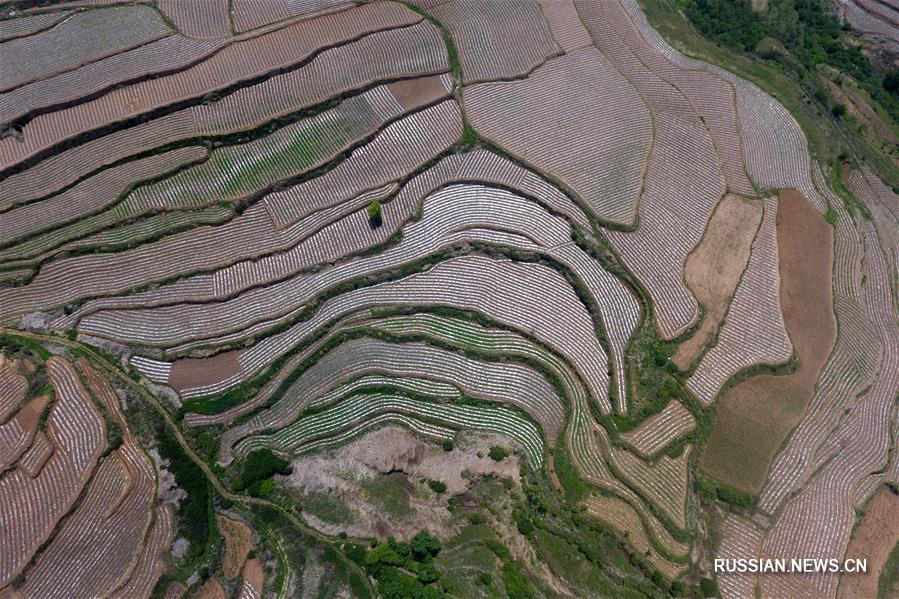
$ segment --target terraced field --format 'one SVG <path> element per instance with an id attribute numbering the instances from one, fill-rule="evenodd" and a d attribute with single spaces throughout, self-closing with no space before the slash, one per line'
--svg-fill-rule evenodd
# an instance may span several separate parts
<path id="1" fill-rule="evenodd" d="M 861 578 L 848 586 L 834 573 L 768 576 L 715 571 L 715 558 L 847 556 L 858 511 L 887 484 L 899 485 L 895 399 L 899 381 L 899 196 L 854 155 L 840 168 L 811 155 L 801 126 L 782 105 L 749 81 L 676 50 L 651 27 L 636 0 L 444 0 L 348 2 L 339 0 L 44 2 L 26 0 L 0 15 L 0 187 L 0 597 L 512 596 L 607 597 L 715 596 L 835 597 L 839 589 L 876 587 Z M 851 23 L 868 23 L 878 4 L 856 0 L 843 7 Z"/>

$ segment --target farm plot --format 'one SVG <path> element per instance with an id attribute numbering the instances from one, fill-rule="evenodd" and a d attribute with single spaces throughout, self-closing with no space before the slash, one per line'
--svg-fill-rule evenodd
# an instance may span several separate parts
<path id="1" fill-rule="evenodd" d="M 262 596 L 265 578 L 262 566 L 258 559 L 254 558 L 246 561 L 242 574 L 242 583 L 238 599 L 256 599 Z"/>
<path id="2" fill-rule="evenodd" d="M 174 529 L 172 508 L 164 503 L 156 508 L 153 523 L 148 533 L 136 564 L 130 576 L 120 588 L 112 589 L 114 596 L 144 599 L 149 598 L 159 578 L 165 570 L 164 556 L 168 551 L 174 539 Z"/>
<path id="3" fill-rule="evenodd" d="M 319 407 L 334 399 L 332 390 L 343 396 L 354 390 L 340 384 L 370 374 L 382 374 L 399 379 L 410 377 L 448 383 L 473 398 L 512 404 L 530 414 L 542 427 L 550 444 L 554 443 L 564 419 L 563 402 L 548 382 L 539 375 L 521 365 L 479 362 L 456 353 L 421 343 L 390 343 L 364 338 L 340 345 L 306 371 L 286 390 L 273 407 L 256 415 L 242 425 L 230 429 L 222 435 L 220 456 L 227 454 L 230 445 L 242 438 L 263 430 L 282 428 L 297 418 L 305 407 Z"/>
<path id="4" fill-rule="evenodd" d="M 327 301 L 312 319 L 294 325 L 282 333 L 268 337 L 244 352 L 238 358 L 243 378 L 247 377 L 303 341 L 305 337 L 335 317 L 363 307 L 385 305 L 446 305 L 479 311 L 511 326 L 531 332 L 535 337 L 564 354 L 582 373 L 589 386 L 594 399 L 602 410 L 609 411 L 608 382 L 603 350 L 596 338 L 593 321 L 570 287 L 558 273 L 542 265 L 493 260 L 477 256 L 466 256 L 442 262 L 428 271 L 343 294 Z M 209 393 L 218 389 L 184 389 L 186 395 Z M 554 308 L 550 314 L 539 308 L 551 296 Z M 541 289 L 539 295 L 526 290 Z M 522 285 L 525 279 L 530 281 L 531 285 Z"/>
<path id="5" fill-rule="evenodd" d="M 126 443 L 100 465 L 80 504 L 28 570 L 22 592 L 28 595 L 41 597 L 100 596 L 120 586 L 128 577 L 140 555 L 143 539 L 149 527 L 155 490 L 155 472 L 151 461 L 136 444 Z"/>
<path id="6" fill-rule="evenodd" d="M 721 526 L 721 540 L 716 555 L 723 559 L 754 559 L 759 557 L 763 533 L 754 522 L 744 517 L 736 514 L 727 514 Z M 722 598 L 731 599 L 739 599 L 754 596 L 757 580 L 757 575 L 749 573 L 722 573 L 717 576 Z"/>
<path id="7" fill-rule="evenodd" d="M 851 599 L 855 597 L 877 597 L 878 577 L 881 573 L 891 551 L 899 542 L 899 528 L 893 525 L 899 518 L 899 496 L 887 487 L 881 487 L 865 505 L 865 513 L 860 522 L 853 532 L 852 537 L 845 554 L 847 558 L 856 558 L 867 559 L 868 572 L 863 574 L 845 575 L 841 578 L 837 595 L 841 599 Z"/>
<path id="8" fill-rule="evenodd" d="M 124 164 L 102 172 L 49 199 L 15 208 L 4 213 L 0 222 L 0 236 L 4 246 L 13 245 L 0 252 L 0 259 L 11 260 L 32 257 L 40 252 L 46 252 L 84 232 L 88 233 L 108 225 L 110 219 L 101 215 L 91 218 L 92 214 L 103 210 L 120 199 L 125 192 L 139 182 L 205 159 L 207 155 L 206 149 L 198 146 L 191 146 Z M 55 230 L 35 238 L 19 241 L 23 238 L 34 236 L 48 229 Z"/>
<path id="9" fill-rule="evenodd" d="M 528 459 L 534 467 L 539 468 L 543 465 L 545 451 L 542 436 L 537 426 L 514 410 L 503 407 L 492 407 L 463 404 L 439 404 L 386 393 L 371 393 L 352 396 L 327 409 L 301 418 L 291 425 L 272 434 L 252 436 L 237 444 L 235 448 L 236 453 L 242 456 L 262 447 L 268 447 L 278 452 L 296 454 L 315 448 L 345 442 L 349 436 L 345 432 L 354 425 L 361 423 L 370 426 L 370 417 L 383 414 L 408 415 L 417 420 L 432 420 L 442 425 L 460 429 L 496 433 L 509 437 L 524 449 Z"/>
<path id="10" fill-rule="evenodd" d="M 720 329 L 717 344 L 706 353 L 694 373 L 687 381 L 687 387 L 707 406 L 715 399 L 722 384 L 739 371 L 754 364 L 776 364 L 785 362 L 790 358 L 792 347 L 784 327 L 782 312 L 778 301 L 780 282 L 778 271 L 778 252 L 776 230 L 777 200 L 768 197 L 765 201 L 763 219 L 753 244 L 748 264 L 731 302 L 724 325 Z"/>
<path id="11" fill-rule="evenodd" d="M 284 98 L 294 98 L 296 92 L 284 94 L 295 74 L 288 73 L 281 79 L 269 74 L 301 63 L 317 52 L 320 47 L 344 43 L 373 32 L 418 22 L 420 18 L 400 5 L 378 3 L 291 27 L 230 45 L 194 67 L 163 77 L 153 78 L 115 90 L 95 100 L 44 116 L 47 126 L 40 118 L 26 126 L 26 140 L 64 137 L 176 102 L 191 102 L 194 106 L 130 128 L 118 130 L 43 160 L 35 167 L 0 181 L 0 195 L 14 202 L 49 193 L 74 180 L 81 174 L 122 158 L 179 139 L 191 137 L 216 127 L 215 122 L 203 120 L 210 111 L 226 124 L 235 120 L 248 129 L 263 114 L 277 110 Z M 204 110 L 200 103 L 203 95 L 237 88 L 259 78 L 265 79 L 261 89 L 272 91 L 260 99 L 254 86 L 244 90 L 242 95 L 232 94 Z M 311 79 L 325 84 L 335 79 L 353 81 L 357 74 L 366 82 L 367 69 L 335 69 L 332 62 L 331 75 Z M 433 61 L 435 55 L 421 47 L 422 53 L 409 53 L 396 61 L 399 66 Z M 58 134 L 29 132 L 28 127 L 57 128 Z M 439 61 L 446 55 L 442 44 L 431 44 Z M 216 107 L 231 107 L 230 118 L 224 119 Z M 382 51 L 398 56 L 400 46 L 392 46 Z M 315 103 L 341 91 L 332 89 Z M 313 68 L 319 69 L 330 60 L 326 59 Z M 321 93 L 321 87 L 313 86 L 310 91 Z M 28 190 L 20 189 L 21 184 L 32 185 Z"/>
<path id="12" fill-rule="evenodd" d="M 756 193 L 746 174 L 740 128 L 733 85 L 714 74 L 704 70 L 679 64 L 648 43 L 621 2 L 614 1 L 599 5 L 606 21 L 628 49 L 656 76 L 676 87 L 690 103 L 707 128 L 720 162 L 721 170 L 729 191 L 753 197 Z M 588 13 L 594 10 L 592 6 L 584 5 L 584 12 Z"/>
<path id="13" fill-rule="evenodd" d="M 793 498 L 787 502 L 780 517 L 766 537 L 764 549 L 768 555 L 780 556 L 793 552 L 841 555 L 848 542 L 858 509 L 866 497 L 860 491 L 870 488 L 870 473 L 882 468 L 888 461 L 896 390 L 899 385 L 899 328 L 889 285 L 882 284 L 865 286 L 865 311 L 883 348 L 883 363 L 870 387 L 842 417 L 817 449 L 817 457 L 833 458 L 825 462 L 819 461 L 813 479 Z M 834 594 L 839 579 L 833 574 L 823 574 L 790 581 L 769 577 L 762 578 L 763 590 L 776 593 L 789 592 L 794 596 Z M 859 224 L 865 241 L 864 272 L 869 281 L 887 281 L 888 267 L 873 226 L 868 220 Z M 820 515 L 811 523 L 807 515 L 812 508 Z M 827 534 L 822 534 L 821 522 L 827 523 Z"/>
<path id="14" fill-rule="evenodd" d="M 748 262 L 752 243 L 762 218 L 763 209 L 761 205 L 744 201 L 733 195 L 726 195 L 721 201 L 709 221 L 702 239 L 687 258 L 684 271 L 685 282 L 694 296 L 706 310 L 706 315 L 698 330 L 687 340 L 680 345 L 671 360 L 682 370 L 687 370 L 699 356 L 723 319 L 733 294 Z"/>
<path id="15" fill-rule="evenodd" d="M 179 0 L 158 0 L 157 7 L 174 23 L 176 28 L 188 37 L 202 39 L 228 37 L 231 33 L 231 26 L 228 2 L 218 1 L 205 3 L 201 9 Z"/>
<path id="16" fill-rule="evenodd" d="M 591 46 L 593 41 L 580 19 L 572 0 L 540 0 L 541 9 L 555 41 L 565 53 L 569 54 L 580 48 Z"/>
<path id="17" fill-rule="evenodd" d="M 601 52 L 637 90 L 647 106 L 653 119 L 654 136 L 643 180 L 639 203 L 640 226 L 631 233 L 609 231 L 609 240 L 618 251 L 624 262 L 644 285 L 653 300 L 657 327 L 664 338 L 676 337 L 694 321 L 698 313 L 697 303 L 684 283 L 684 261 L 700 240 L 709 217 L 725 191 L 718 158 L 711 137 L 692 105 L 679 90 L 653 73 L 633 54 L 619 37 L 623 33 L 612 27 L 602 3 L 578 4 L 577 8 Z"/>
<path id="18" fill-rule="evenodd" d="M 691 431 L 695 425 L 695 419 L 689 410 L 676 400 L 672 400 L 662 411 L 647 418 L 632 430 L 622 434 L 622 438 L 635 449 L 638 454 L 647 458 L 656 454 L 677 439 Z"/>
<path id="19" fill-rule="evenodd" d="M 46 458 L 38 474 L 33 477 L 18 467 L 5 475 L 0 482 L 0 504 L 9 508 L 0 511 L 0 585 L 6 585 L 26 567 L 34 554 L 54 530 L 57 522 L 72 506 L 90 477 L 99 456 L 105 447 L 105 427 L 101 416 L 91 401 L 70 364 L 61 358 L 54 357 L 47 361 L 47 368 L 57 399 L 47 420 L 47 428 L 53 444 L 52 455 Z M 30 459 L 27 453 L 22 459 Z"/>
<path id="20" fill-rule="evenodd" d="M 0 45 L 0 60 L 5 66 L 0 76 L 0 90 L 8 90 L 37 79 L 41 79 L 163 37 L 172 32 L 156 11 L 146 6 L 120 6 L 75 13 L 51 28 L 23 39 L 14 39 Z"/>
<path id="21" fill-rule="evenodd" d="M 25 398 L 29 385 L 27 379 L 17 371 L 15 364 L 2 353 L 0 353 L 0 421 L 4 421 L 17 407 Z"/>
<path id="22" fill-rule="evenodd" d="M 17 38 L 31 35 L 50 28 L 56 24 L 67 18 L 71 15 L 71 11 L 62 11 L 39 14 L 27 15 L 6 19 L 0 21 L 0 41 L 6 41 Z"/>
<path id="23" fill-rule="evenodd" d="M 3 153 L 10 152 L 21 158 L 35 150 L 53 143 L 65 135 L 65 127 L 60 120 L 52 117 L 40 118 L 39 113 L 51 111 L 55 107 L 79 102 L 82 98 L 102 94 L 111 88 L 136 78 L 135 65 L 141 65 L 140 77 L 164 73 L 184 68 L 207 57 L 224 46 L 224 41 L 214 42 L 193 40 L 173 35 L 48 78 L 39 80 L 0 94 L 0 122 L 7 123 L 20 119 L 33 120 L 56 124 L 52 126 L 23 127 L 23 132 L 28 132 L 28 138 L 2 143 Z M 67 126 L 83 128 L 90 125 L 90 120 L 78 119 Z M 81 113 L 79 111 L 62 109 L 67 118 Z"/>
<path id="24" fill-rule="evenodd" d="M 445 102 L 433 108 L 413 114 L 385 128 L 368 144 L 359 149 L 334 169 L 323 175 L 287 189 L 267 195 L 263 200 L 277 229 L 285 228 L 317 211 L 343 204 L 365 191 L 379 187 L 396 180 L 431 160 L 451 146 L 462 135 L 462 123 L 454 104 Z M 424 103 L 429 103 L 446 95 L 441 84 L 435 97 L 427 98 Z M 350 206 L 358 210 L 361 206 Z"/>
<path id="25" fill-rule="evenodd" d="M 780 305 L 788 335 L 799 358 L 799 368 L 789 375 L 753 377 L 731 388 L 722 396 L 710 438 L 700 461 L 701 467 L 711 475 L 740 489 L 758 493 L 762 487 L 775 452 L 803 416 L 815 392 L 816 382 L 835 342 L 836 328 L 832 305 L 832 229 L 818 212 L 795 191 L 786 190 L 781 193 L 776 222 L 780 278 Z"/>
<path id="26" fill-rule="evenodd" d="M 37 430 L 40 418 L 50 399 L 49 395 L 43 395 L 31 400 L 20 409 L 13 418 L 4 424 L 0 425 L 0 473 L 2 473 L 15 463 L 30 446 Z"/>
<path id="27" fill-rule="evenodd" d="M 632 487 L 639 490 L 639 494 L 648 502 L 654 504 L 678 527 L 686 529 L 686 499 L 688 491 L 688 478 L 689 448 L 684 451 L 676 459 L 665 455 L 651 462 L 637 456 L 629 450 L 620 448 L 611 444 L 608 433 L 602 426 L 596 425 L 593 430 L 608 462 L 619 472 L 618 477 Z"/>
<path id="28" fill-rule="evenodd" d="M 252 305 L 270 294 L 281 310 L 288 311 L 292 306 L 283 304 L 283 297 L 289 294 L 298 304 L 335 283 L 420 258 L 458 240 L 481 239 L 490 242 L 504 239 L 488 230 L 489 235 L 476 235 L 477 227 L 490 226 L 493 215 L 497 226 L 504 227 L 517 222 L 528 228 L 541 221 L 554 226 L 562 243 L 566 242 L 567 228 L 563 221 L 549 217 L 536 205 L 502 190 L 468 186 L 440 191 L 427 201 L 425 216 L 420 222 L 409 227 L 399 245 L 378 255 L 363 258 L 303 279 L 292 279 L 279 286 L 260 289 L 232 300 L 235 306 Z M 231 321 L 230 328 L 225 320 L 209 321 L 214 315 L 207 307 L 202 317 L 193 313 L 197 308 L 183 305 L 149 311 L 119 312 L 113 311 L 101 312 L 83 319 L 79 325 L 80 332 L 113 337 L 132 343 L 168 343 L 202 334 L 202 330 L 226 330 L 234 327 L 233 317 L 245 319 L 246 310 L 234 309 L 222 315 Z M 600 361 L 604 353 L 596 340 L 595 333 L 583 341 L 598 351 L 581 366 L 592 375 L 593 390 L 601 406 L 608 402 L 601 381 L 607 380 L 606 368 Z M 610 293 L 597 298 L 598 304 L 608 306 L 609 320 L 620 317 L 616 304 L 609 304 Z M 533 242 L 507 237 L 505 245 L 540 250 Z M 605 273 L 607 280 L 597 273 L 598 280 L 615 290 L 612 276 Z M 552 235 L 553 227 L 532 232 L 531 235 Z M 240 360 L 250 360 L 249 355 L 263 350 L 253 348 Z M 464 233 L 464 227 L 472 227 L 475 233 Z M 586 315 L 586 309 L 578 301 L 579 311 Z M 551 246 L 554 239 L 550 236 L 545 246 Z M 623 298 L 634 301 L 626 292 Z M 272 342 L 270 338 L 256 347 Z M 627 336 L 622 336 L 622 342 L 626 343 Z M 454 230 L 461 233 L 448 235 Z M 597 272 L 602 270 L 594 263 Z M 179 337 L 162 337 L 175 334 Z M 249 314 L 258 314 L 258 309 Z"/>
<path id="29" fill-rule="evenodd" d="M 280 180 L 303 173 L 325 163 L 346 148 L 372 134 L 389 121 L 401 115 L 403 109 L 383 85 L 360 96 L 348 99 L 333 109 L 284 127 L 265 137 L 244 144 L 213 150 L 209 160 L 199 165 L 182 171 L 158 183 L 139 188 L 117 207 L 117 214 L 123 219 L 146 211 L 200 206 L 234 200 L 263 190 Z"/>
<path id="30" fill-rule="evenodd" d="M 464 108 L 473 125 L 482 135 L 520 157 L 539 170 L 560 180 L 574 191 L 599 219 L 629 225 L 634 219 L 645 166 L 651 145 L 652 131 L 650 114 L 637 92 L 596 49 L 587 48 L 550 61 L 534 70 L 526 80 L 472 85 L 464 93 Z M 588 126 L 593 133 L 589 136 L 579 135 Z"/>
<path id="31" fill-rule="evenodd" d="M 458 0 L 427 9 L 435 17 L 446 26 L 458 50 L 464 84 L 523 76 L 551 57 L 560 53 L 536 0 Z M 508 51 L 507 40 L 516 40 L 514 53 Z"/>
<path id="32" fill-rule="evenodd" d="M 687 566 L 673 562 L 658 553 L 648 539 L 639 515 L 629 504 L 619 498 L 602 495 L 593 495 L 586 500 L 585 504 L 587 513 L 608 524 L 621 534 L 625 536 L 628 542 L 651 564 L 670 579 L 675 579 Z"/>
<path id="33" fill-rule="evenodd" d="M 129 129 L 120 130 L 49 159 L 36 168 L 41 172 L 57 172 L 59 161 L 72 167 L 72 161 L 84 171 L 115 159 L 188 137 L 218 135 L 260 126 L 272 120 L 355 89 L 386 79 L 442 72 L 448 68 L 445 49 L 437 30 L 427 22 L 416 26 L 371 34 L 355 42 L 323 51 L 300 69 L 273 76 L 258 84 L 236 90 L 216 102 L 192 106 Z M 14 139 L 0 140 L 0 152 L 18 153 L 29 152 L 67 135 L 101 125 L 111 109 L 107 104 L 102 111 L 89 105 L 81 105 L 67 111 L 59 111 L 40 116 L 26 127 L 25 142 Z M 347 70 L 339 67 L 362 53 L 368 58 L 359 68 Z M 88 148 L 105 148 L 108 156 L 92 156 Z M 25 192 L 10 189 L 11 201 L 19 197 Z M 27 180 L 28 171 L 11 179 Z M 83 114 L 73 114 L 73 110 L 82 110 Z M 0 188 L 9 187 L 0 182 Z M 111 115 L 107 119 L 121 118 Z"/>
<path id="34" fill-rule="evenodd" d="M 348 0 L 232 0 L 231 8 L 235 31 L 240 32 L 258 28 L 271 23 L 322 12 L 348 8 L 352 3 Z"/>

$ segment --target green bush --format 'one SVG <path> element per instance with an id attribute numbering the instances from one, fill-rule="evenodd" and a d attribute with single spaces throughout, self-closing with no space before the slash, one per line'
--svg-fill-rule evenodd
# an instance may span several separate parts
<path id="1" fill-rule="evenodd" d="M 500 446 L 495 445 L 490 447 L 489 454 L 488 452 L 489 457 L 495 461 L 500 461 L 507 457 L 509 454 L 508 450 Z"/>
<path id="2" fill-rule="evenodd" d="M 243 473 L 234 481 L 234 488 L 238 491 L 247 490 L 251 495 L 264 496 L 270 493 L 273 488 L 274 483 L 263 485 L 263 481 L 269 480 L 274 474 L 287 475 L 293 471 L 289 462 L 278 457 L 266 448 L 249 454 L 244 465 Z"/>
<path id="3" fill-rule="evenodd" d="M 435 493 L 440 494 L 444 493 L 448 489 L 445 483 L 441 481 L 435 480 L 428 480 L 427 484 Z"/>
<path id="4" fill-rule="evenodd" d="M 371 203 L 367 208 L 368 217 L 372 226 L 377 227 L 382 224 L 382 207 L 380 202 L 376 200 Z"/>
<path id="5" fill-rule="evenodd" d="M 717 584 L 715 580 L 711 578 L 704 578 L 700 581 L 699 588 L 701 597 L 705 598 L 710 597 L 714 597 L 718 596 L 719 592 Z"/>
<path id="6" fill-rule="evenodd" d="M 454 444 L 452 440 L 444 440 L 442 444 L 443 451 L 450 452 L 454 449 Z"/>
<path id="7" fill-rule="evenodd" d="M 411 552 L 414 558 L 420 561 L 424 561 L 437 555 L 441 550 L 441 545 L 440 540 L 423 529 L 413 537 L 410 542 Z"/>
<path id="8" fill-rule="evenodd" d="M 506 590 L 507 595 L 511 599 L 532 599 L 535 595 L 533 588 L 524 576 L 521 565 L 518 561 L 511 561 L 504 564 L 501 569 L 501 574 Z"/>

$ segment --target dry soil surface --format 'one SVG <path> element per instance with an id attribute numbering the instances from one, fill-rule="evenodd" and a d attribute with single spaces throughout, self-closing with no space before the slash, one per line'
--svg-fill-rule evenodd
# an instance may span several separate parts
<path id="1" fill-rule="evenodd" d="M 899 496 L 886 487 L 881 487 L 866 506 L 867 513 L 855 531 L 848 547 L 846 555 L 846 559 L 867 558 L 867 573 L 854 575 L 844 574 L 841 579 L 838 593 L 839 599 L 872 598 L 877 596 L 879 574 L 891 551 L 899 541 Z"/>

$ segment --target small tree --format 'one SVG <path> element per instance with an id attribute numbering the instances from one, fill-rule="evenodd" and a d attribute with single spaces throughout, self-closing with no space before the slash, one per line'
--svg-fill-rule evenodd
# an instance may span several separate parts
<path id="1" fill-rule="evenodd" d="M 370 223 L 372 227 L 377 227 L 381 226 L 382 222 L 382 207 L 380 201 L 374 201 L 368 206 L 367 211 Z"/>
<path id="2" fill-rule="evenodd" d="M 439 539 L 429 533 L 425 530 L 422 530 L 412 537 L 410 544 L 412 553 L 415 558 L 420 561 L 437 555 L 441 549 L 441 544 Z"/>
<path id="3" fill-rule="evenodd" d="M 497 445 L 495 445 L 490 448 L 488 456 L 495 461 L 500 461 L 509 455 L 507 449 Z"/>
<path id="4" fill-rule="evenodd" d="M 838 103 L 832 107 L 832 112 L 835 117 L 841 118 L 845 115 L 846 111 L 846 106 L 842 104 Z"/>
<path id="5" fill-rule="evenodd" d="M 454 444 L 452 440 L 444 440 L 442 443 L 442 447 L 444 451 L 449 452 L 453 451 L 454 447 Z"/>

